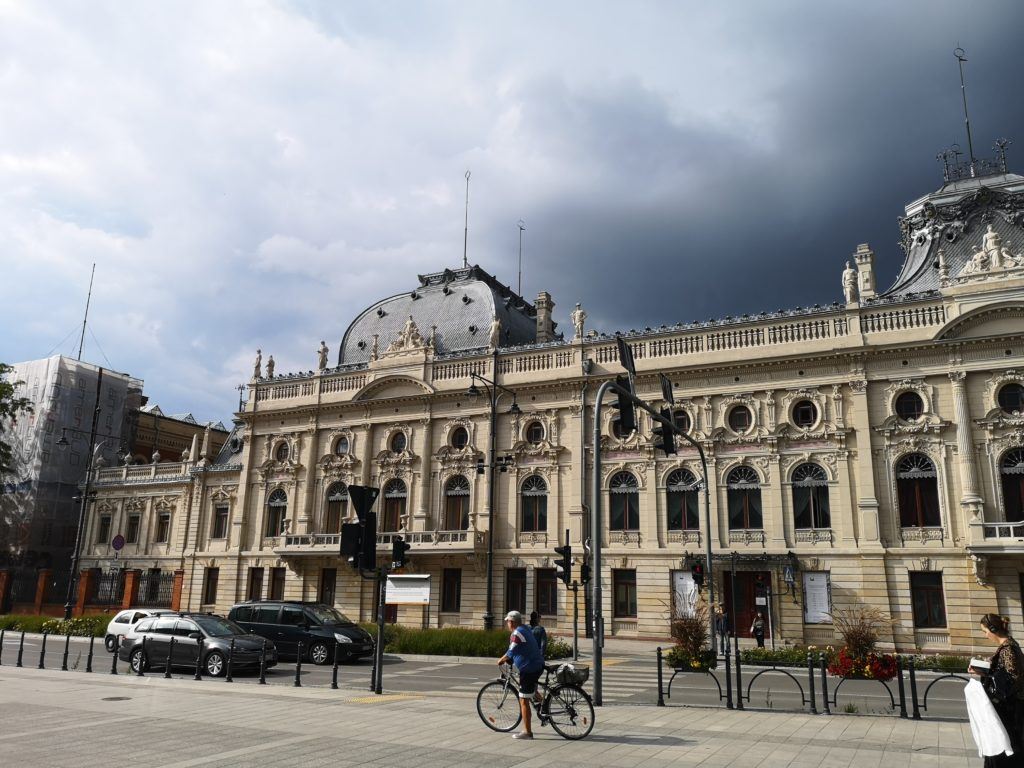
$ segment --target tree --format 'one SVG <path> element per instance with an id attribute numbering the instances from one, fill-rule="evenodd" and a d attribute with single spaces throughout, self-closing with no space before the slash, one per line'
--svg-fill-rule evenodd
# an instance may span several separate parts
<path id="1" fill-rule="evenodd" d="M 6 364 L 0 362 L 0 479 L 12 472 L 12 447 L 7 437 L 7 433 L 12 431 L 16 424 L 19 413 L 29 414 L 34 410 L 29 398 L 16 396 L 17 386 L 24 382 L 10 381 L 8 377 L 13 368 Z"/>

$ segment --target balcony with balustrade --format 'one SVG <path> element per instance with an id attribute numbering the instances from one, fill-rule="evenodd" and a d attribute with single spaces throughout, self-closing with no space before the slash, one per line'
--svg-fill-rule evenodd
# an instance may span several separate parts
<path id="1" fill-rule="evenodd" d="M 970 523 L 971 531 L 971 542 L 967 548 L 969 553 L 979 555 L 1006 554 L 1024 555 L 1024 521 L 995 522 L 979 521 Z"/>
<path id="2" fill-rule="evenodd" d="M 467 554 L 486 550 L 486 533 L 470 530 L 436 530 L 438 531 L 388 532 L 378 532 L 376 544 L 378 552 L 390 552 L 395 537 L 400 536 L 408 543 L 412 554 L 454 554 L 458 553 Z M 310 533 L 308 534 L 289 534 L 275 538 L 271 544 L 275 554 L 284 557 L 338 555 L 340 551 L 341 533 Z"/>

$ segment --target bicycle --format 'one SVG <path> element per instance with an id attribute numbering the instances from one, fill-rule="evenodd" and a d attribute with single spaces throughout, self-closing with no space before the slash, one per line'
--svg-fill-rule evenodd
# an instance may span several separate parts
<path id="1" fill-rule="evenodd" d="M 542 727 L 550 723 L 557 733 L 564 738 L 574 740 L 582 739 L 590 733 L 594 724 L 594 708 L 591 698 L 581 686 L 589 678 L 589 668 L 573 668 L 567 665 L 545 665 L 544 681 L 538 681 L 539 690 L 544 694 L 540 703 L 535 696 L 530 699 Z M 477 695 L 477 711 L 484 724 L 497 732 L 510 732 L 518 726 L 522 718 L 519 702 L 519 688 L 514 667 L 502 665 L 502 670 L 499 678 L 484 685 Z M 555 683 L 549 680 L 555 674 Z"/>

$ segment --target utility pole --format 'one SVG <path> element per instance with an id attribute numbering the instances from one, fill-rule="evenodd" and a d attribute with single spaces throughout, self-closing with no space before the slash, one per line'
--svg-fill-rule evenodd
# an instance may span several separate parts
<path id="1" fill-rule="evenodd" d="M 88 293 L 87 296 L 87 300 L 80 339 L 80 343 L 76 360 L 81 360 L 82 351 L 84 343 L 84 334 L 85 336 L 89 308 L 91 301 L 91 294 L 93 286 L 93 282 L 95 271 L 95 263 L 93 263 L 92 268 Z"/>

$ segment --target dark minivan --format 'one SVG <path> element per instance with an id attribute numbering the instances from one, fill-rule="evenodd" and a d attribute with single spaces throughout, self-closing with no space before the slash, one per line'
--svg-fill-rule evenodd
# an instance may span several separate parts
<path id="1" fill-rule="evenodd" d="M 265 601 L 238 604 L 231 608 L 228 617 L 242 627 L 273 642 L 280 657 L 296 658 L 300 641 L 304 649 L 304 659 L 320 665 L 333 663 L 334 645 L 338 644 L 338 661 L 352 660 L 372 655 L 374 650 L 373 639 L 365 630 L 330 606 L 316 603 Z"/>

